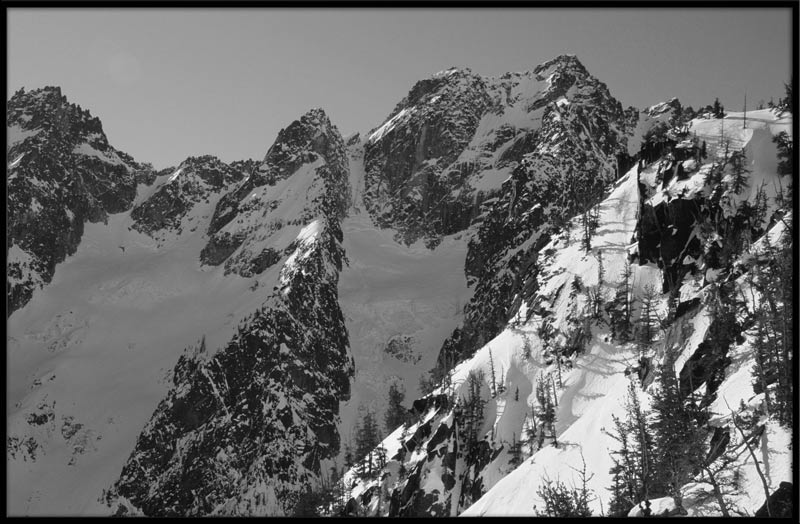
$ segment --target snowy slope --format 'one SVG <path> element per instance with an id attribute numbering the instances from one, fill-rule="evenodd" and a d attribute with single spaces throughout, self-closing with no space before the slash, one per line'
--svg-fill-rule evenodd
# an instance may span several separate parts
<path id="1" fill-rule="evenodd" d="M 494 449 L 508 448 L 513 439 L 520 440 L 530 404 L 535 404 L 535 384 L 541 372 L 555 374 L 554 365 L 548 363 L 537 334 L 539 322 L 522 320 L 513 323 L 466 362 L 457 366 L 452 376 L 455 397 L 466 397 L 467 377 L 470 372 L 483 371 L 487 380 L 490 375 L 490 354 L 496 372 L 507 385 L 507 392 L 494 399 L 487 397 L 485 425 L 479 433 L 492 435 L 488 444 Z M 597 423 L 582 415 L 601 412 L 609 417 L 621 404 L 608 399 L 606 395 L 624 394 L 628 384 L 623 370 L 635 359 L 635 351 L 618 348 L 603 341 L 603 334 L 597 333 L 586 353 L 576 360 L 572 371 L 564 375 L 558 414 L 559 441 L 569 441 L 581 439 Z M 627 255 L 627 249 L 635 230 L 638 208 L 638 190 L 634 171 L 622 178 L 617 187 L 600 206 L 600 224 L 593 249 L 603 251 L 603 262 L 609 277 L 619 274 Z M 544 263 L 544 267 L 552 268 L 553 274 L 541 277 L 546 283 L 538 295 L 552 299 L 551 309 L 556 316 L 554 324 L 566 324 L 574 311 L 570 310 L 569 284 L 576 275 L 588 286 L 597 285 L 597 261 L 593 255 L 582 253 L 578 228 L 574 227 L 569 241 L 565 238 L 556 239 L 542 251 L 552 250 L 557 254 Z M 409 462 L 434 460 L 431 471 L 418 489 L 444 497 L 441 487 L 441 468 L 431 456 L 417 454 Z M 489 489 L 508 472 L 507 454 L 503 453 L 481 473 L 485 489 Z M 659 271 L 644 265 L 638 269 L 635 279 L 637 288 L 659 278 Z M 558 463 L 575 458 L 551 452 L 550 469 L 555 470 Z M 432 425 L 429 434 L 435 434 L 443 423 L 452 426 L 452 414 L 445 416 Z M 515 499 L 528 505 L 531 496 L 509 495 L 507 489 L 500 492 L 508 494 L 503 507 L 509 507 L 508 500 Z M 383 442 L 387 449 L 398 449 L 399 430 Z M 351 494 L 354 498 L 370 488 L 370 483 L 358 485 Z M 579 448 L 567 445 L 565 453 L 573 452 L 578 456 Z M 417 424 L 408 428 L 407 435 L 413 435 L 418 428 Z M 523 356 L 526 344 L 533 349 L 530 356 Z M 511 513 L 531 513 L 517 509 Z M 518 400 L 513 400 L 518 387 Z M 541 453 L 548 455 L 546 447 Z"/>
<path id="2" fill-rule="evenodd" d="M 330 304 L 320 302 L 315 308 L 293 303 L 295 295 L 306 293 L 302 286 L 293 292 L 290 287 L 320 278 L 335 296 L 337 271 L 318 264 L 319 253 L 330 253 L 331 264 L 341 257 L 336 238 L 336 215 L 347 189 L 341 178 L 347 176 L 346 165 L 328 165 L 322 160 L 309 160 L 277 184 L 282 203 L 275 213 L 288 224 L 270 238 L 280 250 L 275 264 L 245 278 L 228 272 L 226 266 L 202 265 L 200 254 L 210 239 L 207 231 L 221 196 L 242 186 L 238 162 L 232 168 L 211 157 L 190 158 L 179 167 L 157 176 L 151 185 L 140 184 L 133 210 L 109 216 L 106 223 L 87 224 L 76 253 L 56 267 L 54 280 L 10 318 L 8 328 L 8 401 L 6 410 L 8 423 L 7 464 L 14 482 L 9 490 L 10 514 L 108 515 L 112 510 L 101 497 L 114 484 L 139 439 L 140 432 L 171 388 L 176 362 L 203 338 L 210 355 L 230 341 L 257 311 L 263 311 L 270 292 L 286 286 L 276 304 L 291 313 L 334 315 Z M 336 413 L 315 415 L 315 430 L 335 422 Z M 269 224 L 252 221 L 250 247 Z M 24 265 L 27 254 L 15 246 L 10 255 Z M 325 350 L 333 352 L 346 351 L 346 338 Z M 329 369 L 328 375 L 342 388 L 338 375 Z M 306 332 L 324 328 L 319 321 Z M 338 158 L 344 155 L 340 137 Z M 330 151 L 337 146 L 333 136 Z"/>
<path id="3" fill-rule="evenodd" d="M 375 413 L 385 439 L 369 456 L 386 458 L 375 476 L 365 476 L 357 463 L 341 480 L 337 514 L 394 516 L 535 515 L 544 505 L 536 491 L 550 479 L 576 485 L 585 464 L 593 514 L 607 513 L 610 497 L 614 417 L 623 417 L 630 390 L 648 407 L 657 386 L 656 373 L 669 358 L 680 387 L 709 404 L 705 446 L 717 431 L 730 433 L 740 487 L 724 495 L 735 510 L 751 515 L 765 502 L 754 463 L 731 427 L 731 408 L 757 414 L 766 397 L 752 382 L 755 340 L 748 311 L 763 301 L 751 277 L 767 263 L 766 251 L 792 234 L 793 216 L 779 196 L 791 180 L 779 177 L 775 134 L 791 131 L 791 114 L 764 110 L 718 118 L 683 120 L 676 98 L 639 112 L 623 107 L 572 55 L 562 55 L 529 71 L 488 78 L 455 67 L 418 82 L 378 128 L 344 140 L 322 109 L 313 109 L 282 130 L 262 161 L 223 163 L 211 156 L 195 157 L 158 173 L 108 145 L 98 120 L 66 101 L 57 88 L 17 94 L 9 108 L 7 158 L 12 230 L 7 273 L 15 309 L 7 324 L 7 455 L 10 515 L 292 515 L 314 510 L 330 469 L 339 471 L 366 407 Z M 629 266 L 634 324 L 646 294 L 654 293 L 654 311 L 662 325 L 644 359 L 635 342 L 620 342 L 611 328 L 613 309 Z M 755 417 L 756 455 L 772 493 L 792 476 L 789 430 L 771 419 Z M 742 299 L 731 342 L 721 355 L 708 353 L 709 338 L 721 330 L 714 304 L 718 287 L 735 284 Z M 681 488 L 689 516 L 719 516 L 709 484 L 698 475 Z M 402 385 L 411 421 L 389 433 L 382 425 L 391 384 Z M 694 148 L 684 161 L 648 142 L 645 136 L 678 121 L 666 136 L 708 148 L 705 158 Z M 734 192 L 732 153 L 745 154 L 748 185 Z M 550 428 L 541 421 L 543 387 L 555 396 L 555 424 Z M 676 510 L 672 497 L 651 500 L 655 513 Z M 586 218 L 597 220 L 588 250 L 583 241 Z M 421 376 L 443 380 L 433 391 L 421 392 Z M 649 158 L 629 170 L 636 154 Z M 744 214 L 764 202 L 762 215 Z"/>
<path id="4" fill-rule="evenodd" d="M 340 432 L 344 440 L 351 438 L 362 406 L 380 414 L 385 411 L 387 390 L 392 381 L 403 385 L 407 399 L 419 397 L 418 383 L 420 376 L 434 365 L 441 344 L 462 319 L 462 310 L 470 294 L 463 271 L 467 240 L 459 234 L 448 237 L 434 249 L 427 249 L 421 241 L 409 246 L 397 241 L 394 230 L 378 228 L 364 209 L 359 188 L 363 188 L 363 164 L 359 143 L 350 147 L 350 184 L 353 189 L 353 204 L 342 224 L 343 244 L 348 260 L 339 280 L 339 297 L 349 334 L 351 350 L 356 370 L 350 400 L 341 406 L 342 423 Z M 404 352 L 393 354 L 389 350 L 389 342 L 403 341 Z"/>
<path id="5" fill-rule="evenodd" d="M 667 199 L 706 199 L 712 191 L 700 184 L 694 194 L 685 192 L 670 195 L 654 178 L 658 162 L 641 170 L 635 167 L 619 180 L 598 206 L 598 224 L 589 253 L 583 252 L 580 217 L 574 218 L 568 231 L 555 235 L 540 251 L 538 287 L 503 331 L 452 372 L 450 382 L 413 405 L 418 419 L 392 433 L 382 443 L 388 463 L 375 478 L 364 478 L 353 468 L 345 478 L 350 514 L 408 515 L 533 515 L 545 505 L 536 493 L 547 479 L 577 486 L 584 463 L 593 497 L 589 506 L 595 515 L 609 510 L 612 461 L 609 451 L 619 446 L 604 430 L 614 430 L 613 416 L 623 417 L 631 384 L 644 407 L 649 406 L 654 376 L 642 366 L 635 343 L 621 344 L 612 339 L 607 323 L 591 321 L 589 295 L 600 290 L 607 304 L 619 287 L 625 262 L 636 253 L 640 211 L 659 204 L 640 200 L 640 184 Z M 708 308 L 716 275 L 726 274 L 727 268 L 714 269 L 700 258 L 694 261 L 679 292 L 684 311 L 658 336 L 652 360 L 657 366 L 667 353 L 675 353 L 674 371 L 683 383 L 689 361 L 703 360 L 701 346 L 712 328 L 713 314 Z M 725 134 L 748 154 L 751 187 L 764 182 L 767 187 L 767 220 L 777 208 L 774 189 L 787 184 L 776 176 L 776 149 L 770 138 L 788 123 L 766 112 L 762 122 L 741 131 L 741 120 L 695 120 L 689 129 L 716 150 L 712 129 L 726 128 Z M 758 408 L 764 396 L 753 391 L 751 372 L 755 354 L 749 335 L 732 344 L 723 376 L 711 397 L 709 430 L 731 426 L 730 409 L 744 402 L 750 410 Z M 757 457 L 767 474 L 770 494 L 791 477 L 790 455 L 784 448 L 791 435 L 775 422 L 765 422 Z M 520 453 L 526 458 L 518 467 L 511 464 L 511 448 L 532 426 L 531 411 L 542 411 L 535 390 L 539 382 L 556 391 L 556 443 L 546 434 L 542 447 L 525 442 Z M 764 494 L 752 460 L 739 443 L 736 467 L 742 480 L 739 489 L 724 496 L 731 507 L 751 515 L 763 504 Z M 483 372 L 481 394 L 484 404 L 476 447 L 464 449 L 463 409 L 469 396 L 469 374 Z M 688 515 L 721 515 L 708 484 L 699 477 L 682 488 Z M 648 287 L 661 292 L 664 272 L 653 263 L 632 264 L 632 296 L 640 302 Z M 764 241 L 758 241 L 736 261 L 736 277 L 744 296 L 749 294 L 746 274 L 758 258 L 746 252 L 758 253 Z M 588 334 L 580 350 L 558 365 L 547 346 L 570 344 Z M 778 245 L 790 216 L 753 225 L 755 231 L 765 227 L 773 245 Z M 746 190 L 736 196 L 729 188 L 730 177 L 720 182 L 739 207 L 721 201 L 735 215 L 743 200 L 751 201 L 754 194 Z M 667 293 L 662 293 L 654 304 L 659 319 L 670 315 Z M 671 497 L 651 501 L 655 512 L 674 510 Z M 495 395 L 492 391 L 492 373 L 505 388 Z M 543 326 L 554 327 L 556 337 L 543 339 Z M 712 155 L 698 170 L 711 169 Z M 701 396 L 711 386 L 705 383 L 697 389 Z M 600 283 L 598 259 L 602 259 L 603 279 Z M 636 374 L 645 377 L 644 388 Z"/>
<path id="6" fill-rule="evenodd" d="M 181 352 L 205 335 L 208 347 L 217 347 L 230 337 L 239 321 L 264 299 L 250 288 L 251 282 L 238 278 L 223 278 L 221 268 L 201 268 L 197 257 L 204 241 L 199 231 L 186 237 L 169 251 L 157 251 L 152 238 L 128 229 L 132 221 L 127 213 L 111 216 L 108 225 L 88 224 L 78 251 L 57 268 L 53 282 L 33 298 L 31 303 L 8 320 L 8 384 L 7 417 L 9 438 L 34 439 L 37 447 L 31 455 L 9 460 L 9 510 L 10 514 L 107 514 L 109 509 L 99 506 L 98 497 L 116 478 L 139 431 L 168 389 L 168 375 Z M 43 425 L 29 425 L 30 416 L 45 413 L 50 419 Z M 67 439 L 69 425 L 81 424 L 80 430 Z"/>
<path id="7" fill-rule="evenodd" d="M 580 485 L 579 472 L 584 461 L 592 477 L 587 484 L 596 497 L 592 503 L 594 514 L 600 514 L 608 505 L 608 487 L 612 484 L 607 471 L 613 466 L 608 451 L 618 446 L 601 428 L 612 428 L 611 415 L 621 416 L 629 378 L 624 376 L 625 364 L 635 360 L 635 354 L 612 346 L 595 344 L 588 359 L 595 369 L 595 373 L 584 373 L 572 388 L 568 386 L 558 401 L 559 440 L 564 446 L 546 448 L 527 460 L 466 511 L 463 515 L 531 515 L 534 505 L 543 506 L 536 493 L 545 479 L 559 479 L 570 485 Z M 744 147 L 752 161 L 751 188 L 766 180 L 773 184 L 775 180 L 775 151 L 771 135 L 786 129 L 787 119 L 778 119 L 770 112 L 765 112 L 761 121 L 756 120 L 744 130 L 735 115 L 724 120 L 694 120 L 691 129 L 715 151 L 721 150 L 712 130 L 724 129 L 724 133 L 737 148 Z M 721 414 L 712 424 L 716 426 L 730 425 L 730 407 L 738 407 L 742 401 L 754 407 L 761 401 L 752 389 L 751 367 L 754 360 L 753 348 L 746 342 L 733 347 L 732 364 L 725 370 L 725 378 L 718 390 L 719 396 L 711 408 L 711 412 Z M 786 447 L 790 436 L 785 428 L 770 422 L 757 457 L 767 471 L 770 493 L 776 490 L 782 481 L 791 481 L 791 459 Z M 738 464 L 743 481 L 731 500 L 734 505 L 751 514 L 763 504 L 764 496 L 753 462 L 745 453 Z M 708 501 L 709 485 L 698 484 L 684 486 L 685 505 L 691 515 L 720 516 L 718 504 Z M 708 329 L 708 317 L 704 307 L 688 319 L 691 337 L 684 342 L 682 352 L 674 365 L 677 372 L 690 357 Z M 672 499 L 653 500 L 655 513 L 673 508 Z M 650 282 L 658 285 L 658 275 L 651 273 Z M 774 230 L 769 232 L 776 246 L 778 241 Z M 769 196 L 774 207 L 774 191 L 769 191 Z M 774 229 L 780 230 L 785 227 L 779 222 Z M 676 336 L 667 334 L 667 340 Z"/>
<path id="8" fill-rule="evenodd" d="M 74 104 L 70 104 L 57 86 L 25 92 L 22 88 L 8 101 L 6 112 L 8 137 L 7 148 L 8 170 L 7 176 L 8 248 L 15 247 L 7 272 L 10 277 L 7 293 L 10 315 L 28 302 L 34 293 L 50 281 L 56 265 L 75 252 L 82 235 L 84 222 L 105 221 L 109 213 L 117 213 L 128 209 L 136 194 L 137 182 L 146 181 L 151 170 L 148 165 L 140 164 L 108 143 L 99 119 Z"/>

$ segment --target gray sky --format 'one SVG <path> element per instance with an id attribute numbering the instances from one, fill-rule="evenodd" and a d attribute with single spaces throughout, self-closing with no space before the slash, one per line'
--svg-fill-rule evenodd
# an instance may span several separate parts
<path id="1" fill-rule="evenodd" d="M 342 133 L 368 130 L 380 124 L 416 81 L 451 66 L 468 67 L 479 74 L 496 76 L 505 72 L 529 70 L 560 53 L 575 53 L 592 74 L 604 82 L 623 106 L 646 107 L 673 96 L 694 107 L 712 103 L 716 96 L 729 110 L 741 110 L 745 90 L 751 108 L 761 99 L 780 98 L 791 75 L 791 13 L 790 9 L 619 9 L 398 9 L 147 9 L 97 8 L 45 9 L 16 8 L 8 10 L 8 97 L 20 87 L 61 86 L 66 97 L 100 117 L 112 145 L 160 168 L 177 164 L 189 155 L 213 154 L 228 162 L 244 158 L 262 158 L 280 130 L 312 107 L 323 107 Z"/>

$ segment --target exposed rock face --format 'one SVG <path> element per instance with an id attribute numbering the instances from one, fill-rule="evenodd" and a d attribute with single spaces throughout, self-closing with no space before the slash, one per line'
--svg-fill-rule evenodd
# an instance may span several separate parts
<path id="1" fill-rule="evenodd" d="M 75 251 L 82 235 L 84 222 L 104 221 L 109 213 L 118 213 L 129 209 L 136 195 L 136 183 L 150 180 L 150 166 L 136 163 L 131 157 L 109 145 L 100 121 L 78 106 L 69 103 L 58 87 L 48 87 L 28 92 L 20 89 L 9 101 L 7 107 L 7 156 L 9 172 L 7 179 L 8 205 L 7 245 L 8 267 L 7 295 L 9 315 L 27 303 L 36 289 L 51 281 L 56 265 Z"/>
<path id="2" fill-rule="evenodd" d="M 485 111 L 491 102 L 485 80 L 469 70 L 454 69 L 416 83 L 405 99 L 401 101 L 384 124 L 370 135 L 365 146 L 365 166 L 366 170 L 364 202 L 380 226 L 395 226 L 401 231 L 404 241 L 411 243 L 420 238 L 434 239 L 438 235 L 456 232 L 468 226 L 471 219 L 472 199 L 468 192 L 464 192 L 467 172 L 452 165 L 472 138 Z"/>
<path id="3" fill-rule="evenodd" d="M 627 135 L 630 131 L 630 119 L 603 84 L 590 75 L 574 57 L 567 55 L 543 64 L 524 77 L 510 75 L 502 78 L 510 91 L 525 80 L 549 81 L 549 88 L 529 102 L 541 119 L 540 126 L 517 140 L 514 144 L 525 143 L 519 149 L 521 160 L 495 196 L 484 202 L 476 233 L 470 241 L 466 264 L 467 278 L 475 287 L 475 293 L 466 308 L 464 327 L 453 334 L 440 355 L 440 362 L 455 362 L 469 355 L 499 332 L 518 307 L 523 298 L 532 294 L 536 285 L 536 262 L 539 249 L 548 242 L 552 233 L 566 227 L 570 218 L 600 200 L 604 190 L 618 175 L 618 157 L 627 155 Z"/>
<path id="4" fill-rule="evenodd" d="M 164 171 L 171 173 L 167 182 L 145 201 L 133 208 L 130 215 L 134 221 L 133 228 L 141 232 L 156 236 L 164 230 L 173 231 L 180 234 L 183 220 L 195 205 L 202 202 L 208 203 L 210 198 L 245 178 L 246 172 L 224 163 L 215 157 L 209 155 L 200 157 L 190 157 L 178 166 Z"/>
<path id="5" fill-rule="evenodd" d="M 766 517 L 791 518 L 795 513 L 792 494 L 793 490 L 792 482 L 781 482 L 779 488 L 769 496 L 769 498 L 755 514 L 756 517 Z"/>
<path id="6" fill-rule="evenodd" d="M 283 231 L 286 226 L 305 225 L 326 206 L 325 212 L 339 220 L 343 217 L 349 201 L 348 166 L 342 137 L 321 109 L 313 109 L 279 133 L 278 137 L 259 166 L 234 189 L 222 197 L 215 209 L 208 231 L 210 239 L 200 256 L 202 263 L 210 265 L 225 264 L 225 272 L 248 276 L 258 274 L 275 262 L 276 253 L 287 249 L 293 238 Z M 339 198 L 331 198 L 331 194 L 341 194 Z"/>
<path id="7" fill-rule="evenodd" d="M 224 224 L 270 209 L 267 199 L 254 208 L 242 200 L 254 190 L 264 188 L 268 191 L 284 181 L 315 189 L 295 215 L 283 213 L 288 222 L 285 231 L 295 231 L 285 250 L 272 250 L 254 258 L 239 257 L 231 269 L 243 273 L 253 270 L 253 264 L 281 264 L 275 287 L 260 309 L 240 324 L 237 335 L 213 357 L 206 356 L 204 346 L 181 357 L 174 370 L 173 387 L 144 430 L 107 501 L 119 514 L 138 513 L 164 516 L 226 514 L 231 515 L 291 515 L 301 499 L 319 481 L 320 461 L 337 455 L 340 441 L 337 429 L 339 402 L 348 399 L 353 366 L 347 354 L 348 336 L 338 301 L 337 283 L 344 255 L 340 223 L 349 191 L 342 139 L 321 111 L 312 111 L 283 131 L 260 169 L 218 205 L 216 232 L 225 231 Z M 241 230 L 247 246 L 269 226 L 265 221 L 255 221 Z M 227 206 L 236 206 L 236 214 L 227 213 Z M 296 234 L 301 220 L 305 226 Z"/>

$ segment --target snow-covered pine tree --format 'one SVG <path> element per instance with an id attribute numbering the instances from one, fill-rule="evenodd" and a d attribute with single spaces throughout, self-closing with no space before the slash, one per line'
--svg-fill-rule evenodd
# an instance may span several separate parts
<path id="1" fill-rule="evenodd" d="M 540 375 L 536 385 L 536 394 L 540 407 L 537 414 L 541 424 L 541 435 L 540 440 L 546 436 L 552 439 L 553 445 L 557 447 L 557 438 L 555 430 L 555 426 L 556 416 L 554 400 L 552 395 L 550 386 L 547 379 L 544 375 Z M 549 434 L 545 433 L 549 429 Z"/>

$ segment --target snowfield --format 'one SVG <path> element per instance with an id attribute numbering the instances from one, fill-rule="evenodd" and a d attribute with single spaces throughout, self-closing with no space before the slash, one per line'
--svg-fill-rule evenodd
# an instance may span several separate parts
<path id="1" fill-rule="evenodd" d="M 87 224 L 78 252 L 57 267 L 53 282 L 37 293 L 27 306 L 14 314 L 8 320 L 8 364 L 7 409 L 8 437 L 34 438 L 39 446 L 31 455 L 7 460 L 9 477 L 15 480 L 8 486 L 9 514 L 107 515 L 109 510 L 96 499 L 116 480 L 138 434 L 168 390 L 170 373 L 182 351 L 205 336 L 208 349 L 213 350 L 230 339 L 239 320 L 259 306 L 264 298 L 252 290 L 253 280 L 223 275 L 223 268 L 201 267 L 197 257 L 204 243 L 200 230 L 175 240 L 168 249 L 156 251 L 152 238 L 128 229 L 131 222 L 128 213 L 111 216 L 108 224 Z M 49 420 L 40 426 L 27 423 L 32 414 L 44 414 Z M 258 277 L 265 282 L 275 280 L 277 271 L 268 271 Z"/>

